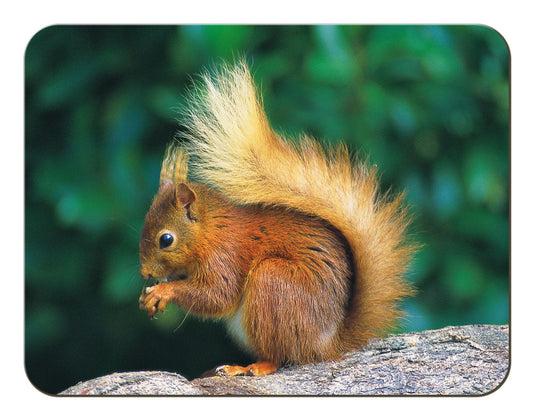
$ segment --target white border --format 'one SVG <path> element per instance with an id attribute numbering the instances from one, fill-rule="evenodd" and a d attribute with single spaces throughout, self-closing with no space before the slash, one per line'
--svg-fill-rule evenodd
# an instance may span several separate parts
<path id="1" fill-rule="evenodd" d="M 101 412 L 122 417 L 150 415 L 220 417 L 297 415 L 301 417 L 350 416 L 377 418 L 398 414 L 409 418 L 454 416 L 502 417 L 511 413 L 515 403 L 529 400 L 528 384 L 532 372 L 529 343 L 531 315 L 532 276 L 528 262 L 531 258 L 531 166 L 531 107 L 527 105 L 531 97 L 531 13 L 526 1 L 456 1 L 436 2 L 416 0 L 357 2 L 331 0 L 317 3 L 272 0 L 268 2 L 238 1 L 174 1 L 126 2 L 94 0 L 90 2 L 48 0 L 43 2 L 21 1 L 5 10 L 0 40 L 3 59 L 2 70 L 2 151 L 0 155 L 0 178 L 2 189 L 2 265 L 6 266 L 2 312 L 3 377 L 0 391 L 4 412 L 31 413 L 59 418 L 69 416 L 90 417 Z M 510 46 L 512 63 L 512 251 L 512 364 L 510 376 L 502 388 L 491 395 L 478 398 L 253 398 L 249 399 L 223 398 L 152 398 L 70 399 L 49 397 L 35 390 L 26 378 L 23 368 L 23 252 L 24 246 L 23 223 L 23 58 L 26 45 L 34 34 L 44 27 L 60 23 L 140 23 L 144 24 L 167 23 L 308 23 L 385 24 L 390 23 L 485 24 L 500 32 Z"/>

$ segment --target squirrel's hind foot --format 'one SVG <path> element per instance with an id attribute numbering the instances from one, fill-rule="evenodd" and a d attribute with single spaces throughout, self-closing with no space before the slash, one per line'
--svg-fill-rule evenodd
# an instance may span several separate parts
<path id="1" fill-rule="evenodd" d="M 278 369 L 278 366 L 271 362 L 267 361 L 256 362 L 245 367 L 239 366 L 227 365 L 223 365 L 218 367 L 203 374 L 202 377 L 211 376 L 261 376 L 268 375 L 274 372 Z"/>

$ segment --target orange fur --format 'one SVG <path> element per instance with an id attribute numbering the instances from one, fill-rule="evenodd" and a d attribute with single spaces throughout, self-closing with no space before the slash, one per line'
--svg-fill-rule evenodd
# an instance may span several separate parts
<path id="1" fill-rule="evenodd" d="M 260 365 L 278 366 L 285 362 L 305 363 L 338 358 L 345 352 L 361 346 L 370 338 L 381 334 L 394 325 L 399 315 L 398 301 L 412 292 L 403 277 L 415 247 L 405 242 L 405 230 L 408 223 L 401 196 L 391 198 L 379 195 L 376 171 L 361 162 L 353 162 L 345 146 L 327 147 L 304 135 L 298 142 L 288 142 L 271 130 L 246 65 L 240 62 L 233 68 L 223 67 L 211 75 L 206 75 L 191 97 L 184 122 L 188 129 L 187 142 L 183 149 L 173 145 L 168 150 L 162 167 L 159 191 L 146 218 L 140 245 L 142 277 L 169 281 L 148 288 L 140 298 L 141 307 L 152 316 L 171 302 L 199 315 L 217 317 L 227 321 L 231 332 L 242 345 L 258 357 Z M 169 246 L 160 247 L 166 233 L 175 239 Z M 232 369 L 236 374 L 255 369 Z M 260 371 L 272 372 L 270 367 Z M 190 182 L 191 177 L 201 183 Z"/>

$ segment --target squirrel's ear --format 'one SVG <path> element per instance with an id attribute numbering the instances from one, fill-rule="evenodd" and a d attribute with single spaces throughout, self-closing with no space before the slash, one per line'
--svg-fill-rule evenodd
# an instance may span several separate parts
<path id="1" fill-rule="evenodd" d="M 191 205 L 191 204 L 195 202 L 196 198 L 196 196 L 194 192 L 184 183 L 179 183 L 176 188 L 176 195 L 177 201 L 182 207 L 186 207 Z"/>
<path id="2" fill-rule="evenodd" d="M 196 196 L 194 192 L 184 183 L 179 183 L 176 187 L 175 192 L 176 200 L 179 205 L 186 209 L 187 218 L 192 221 L 197 221 L 196 217 L 191 210 L 191 206 L 196 200 Z"/>

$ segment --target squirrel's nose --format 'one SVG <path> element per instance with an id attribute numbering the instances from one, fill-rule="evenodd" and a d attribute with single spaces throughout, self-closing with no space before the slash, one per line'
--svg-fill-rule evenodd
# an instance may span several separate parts
<path id="1" fill-rule="evenodd" d="M 140 275 L 143 280 L 153 279 L 153 277 L 149 270 L 143 265 L 141 265 L 139 271 Z"/>

